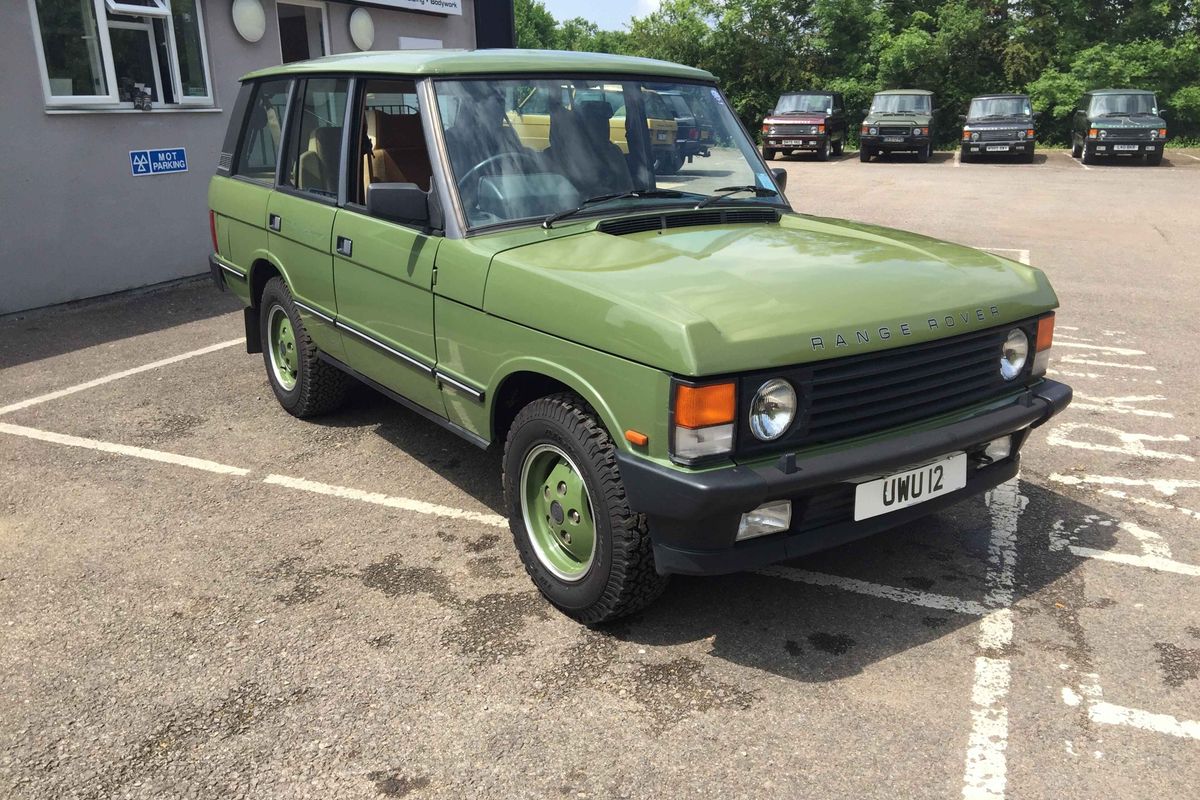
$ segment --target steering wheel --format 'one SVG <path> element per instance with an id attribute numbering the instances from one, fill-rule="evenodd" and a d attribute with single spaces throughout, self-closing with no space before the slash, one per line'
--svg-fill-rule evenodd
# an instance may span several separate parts
<path id="1" fill-rule="evenodd" d="M 542 165 L 539 155 L 527 150 L 500 153 L 489 157 L 472 167 L 459 179 L 457 184 L 464 206 L 468 208 L 475 207 L 478 197 L 478 186 L 486 171 L 503 162 L 508 161 L 518 164 L 522 162 L 526 162 L 539 169 Z"/>

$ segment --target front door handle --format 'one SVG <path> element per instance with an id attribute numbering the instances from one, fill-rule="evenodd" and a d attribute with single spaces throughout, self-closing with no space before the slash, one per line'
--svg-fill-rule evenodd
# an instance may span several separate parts
<path id="1" fill-rule="evenodd" d="M 282 220 L 280 216 L 272 213 L 269 216 L 268 222 L 270 230 L 277 232 L 281 231 Z"/>
<path id="2" fill-rule="evenodd" d="M 348 257 L 352 256 L 352 242 L 350 239 L 343 236 L 337 236 L 336 241 L 336 252 L 343 256 Z"/>

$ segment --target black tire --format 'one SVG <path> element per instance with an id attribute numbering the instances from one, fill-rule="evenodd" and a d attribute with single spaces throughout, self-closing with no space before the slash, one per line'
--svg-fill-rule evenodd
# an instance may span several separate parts
<path id="1" fill-rule="evenodd" d="M 1035 151 L 1033 147 L 1030 147 L 1028 151 L 1022 156 L 1021 160 L 1023 163 L 1030 164 L 1034 163 Z"/>
<path id="2" fill-rule="evenodd" d="M 869 162 L 871 157 L 870 151 L 866 148 L 860 145 L 859 156 L 861 162 Z"/>
<path id="3" fill-rule="evenodd" d="M 777 150 L 771 148 L 763 147 L 762 149 L 762 153 L 764 160 L 768 161 L 772 161 L 776 158 Z"/>
<path id="4" fill-rule="evenodd" d="M 829 160 L 831 149 L 831 145 L 828 139 L 825 139 L 816 154 L 816 158 L 818 161 L 825 162 Z"/>
<path id="5" fill-rule="evenodd" d="M 973 157 L 965 146 L 960 149 L 960 163 L 969 163 Z"/>
<path id="6" fill-rule="evenodd" d="M 834 156 L 842 156 L 844 152 L 845 147 L 845 143 L 844 139 L 839 139 L 834 143 L 832 147 L 832 151 Z"/>
<path id="7" fill-rule="evenodd" d="M 619 472 L 613 441 L 590 407 L 575 395 L 564 393 L 544 397 L 525 406 L 514 419 L 506 440 L 503 459 L 503 482 L 513 541 L 528 574 L 545 598 L 563 613 L 587 625 L 604 623 L 638 611 L 659 598 L 669 580 L 656 572 L 646 518 L 630 509 Z M 546 443 L 566 453 L 577 466 L 592 502 L 592 515 L 595 525 L 595 547 L 592 561 L 582 578 L 569 583 L 555 576 L 539 559 L 526 527 L 521 504 L 521 475 L 527 454 Z"/>
<path id="8" fill-rule="evenodd" d="M 331 412 L 344 403 L 352 378 L 318 358 L 318 351 L 301 320 L 287 284 L 279 276 L 267 281 L 260 303 L 260 334 L 263 345 L 263 357 L 269 383 L 280 405 L 289 413 L 299 418 L 308 418 Z M 269 327 L 276 307 L 286 315 L 294 333 L 296 359 L 296 378 L 294 386 L 288 390 L 277 378 L 272 362 L 272 340 Z"/>
<path id="9" fill-rule="evenodd" d="M 920 163 L 927 163 L 930 159 L 932 151 L 932 144 L 927 144 L 917 152 L 917 161 Z"/>
<path id="10" fill-rule="evenodd" d="M 1072 134 L 1071 156 L 1077 159 L 1082 157 L 1082 143 L 1077 143 L 1074 134 Z"/>
<path id="11" fill-rule="evenodd" d="M 1088 165 L 1093 165 L 1097 163 L 1097 157 L 1093 147 L 1085 142 L 1082 146 L 1082 152 L 1081 159 L 1083 164 Z"/>
<path id="12" fill-rule="evenodd" d="M 1156 152 L 1146 154 L 1145 161 L 1148 166 L 1157 166 L 1161 164 L 1163 159 L 1163 153 L 1161 150 Z"/>

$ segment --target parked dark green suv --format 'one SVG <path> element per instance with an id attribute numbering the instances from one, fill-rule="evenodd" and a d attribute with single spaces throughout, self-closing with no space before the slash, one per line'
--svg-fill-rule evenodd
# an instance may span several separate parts
<path id="1" fill-rule="evenodd" d="M 998 94 L 973 98 L 969 106 L 968 113 L 960 118 L 964 123 L 961 139 L 961 162 L 968 162 L 977 156 L 1015 155 L 1028 164 L 1033 161 L 1036 137 L 1035 116 L 1028 95 Z"/>
<path id="2" fill-rule="evenodd" d="M 1099 157 L 1120 156 L 1144 157 L 1148 166 L 1161 164 L 1167 133 L 1167 126 L 1153 92 L 1133 89 L 1106 89 L 1090 91 L 1081 98 L 1073 115 L 1072 132 L 1072 155 L 1087 164 L 1094 164 Z"/>
<path id="3" fill-rule="evenodd" d="M 934 112 L 932 92 L 912 88 L 881 91 L 875 94 L 870 108 L 865 114 L 860 133 L 860 160 L 866 162 L 874 155 L 882 155 L 893 152 L 914 152 L 920 162 L 928 161 L 932 152 L 932 125 Z"/>

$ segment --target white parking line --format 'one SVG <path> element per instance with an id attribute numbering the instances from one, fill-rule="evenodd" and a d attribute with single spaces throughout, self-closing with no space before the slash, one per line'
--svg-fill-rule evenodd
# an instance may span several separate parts
<path id="1" fill-rule="evenodd" d="M 397 497 L 280 475 L 270 474 L 261 481 L 266 484 L 281 486 L 293 489 L 379 505 L 422 514 L 471 521 L 495 527 L 508 527 L 508 521 L 502 516 L 452 508 L 429 503 L 409 498 Z"/>
<path id="2" fill-rule="evenodd" d="M 1155 713 L 1110 703 L 1103 700 L 1103 693 L 1096 673 L 1089 673 L 1081 677 L 1077 692 L 1068 686 L 1061 690 L 1062 702 L 1071 707 L 1086 706 L 1088 719 L 1093 722 L 1111 725 L 1121 725 L 1181 738 L 1200 740 L 1200 721 L 1181 720 L 1169 714 Z"/>
<path id="3" fill-rule="evenodd" d="M 1119 368 L 1124 369 L 1131 369 L 1149 371 L 1157 371 L 1156 367 L 1152 365 L 1141 365 L 1099 361 L 1071 356 L 1065 356 L 1060 359 L 1060 363 Z"/>
<path id="4" fill-rule="evenodd" d="M 1185 156 L 1194 160 L 1200 161 L 1200 157 L 1194 155 L 1183 153 L 1180 154 Z"/>
<path id="5" fill-rule="evenodd" d="M 126 370 L 12 404 L 0 408 L 0 415 L 4 415 L 36 405 L 47 402 L 141 373 L 243 343 L 245 339 L 235 339 L 209 346 Z"/>
<path id="6" fill-rule="evenodd" d="M 855 579 L 781 566 L 760 569 L 757 574 L 813 585 L 836 588 L 850 592 L 937 610 L 949 611 L 974 616 L 985 616 L 989 611 L 983 604 L 954 597 L 903 588 L 872 583 Z"/>
<path id="7" fill-rule="evenodd" d="M 249 475 L 249 470 L 202 459 L 177 454 L 57 433 L 6 423 L 0 423 L 0 432 L 31 439 L 62 445 L 81 448 L 175 465 L 220 474 L 244 476 Z"/>

